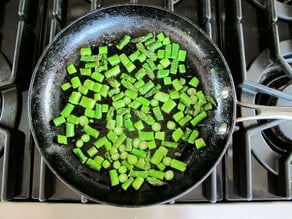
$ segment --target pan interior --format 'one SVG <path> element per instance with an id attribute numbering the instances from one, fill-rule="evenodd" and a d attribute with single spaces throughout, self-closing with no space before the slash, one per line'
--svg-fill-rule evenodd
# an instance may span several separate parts
<path id="1" fill-rule="evenodd" d="M 234 86 L 227 66 L 222 56 L 214 44 L 196 27 L 186 20 L 174 14 L 164 10 L 146 6 L 132 5 L 128 6 L 120 6 L 107 8 L 93 12 L 78 20 L 63 30 L 47 48 L 40 59 L 35 69 L 30 89 L 29 109 L 31 126 L 36 143 L 42 155 L 53 172 L 61 178 L 68 185 L 96 201 L 117 205 L 132 206 L 146 205 L 165 202 L 178 197 L 193 188 L 204 178 L 223 155 L 230 135 L 233 129 L 235 105 Z M 66 74 L 65 67 L 70 63 L 78 63 L 79 48 L 83 46 L 106 44 L 119 39 L 126 34 L 133 36 L 139 36 L 149 32 L 163 32 L 177 42 L 188 51 L 189 64 L 194 74 L 200 79 L 202 88 L 206 95 L 214 96 L 218 104 L 216 109 L 210 112 L 201 130 L 202 136 L 206 139 L 208 147 L 184 156 L 186 160 L 191 159 L 191 164 L 184 174 L 180 174 L 177 178 L 166 186 L 158 187 L 143 186 L 139 191 L 123 191 L 119 188 L 112 188 L 102 182 L 102 176 L 81 165 L 78 159 L 73 155 L 71 146 L 66 147 L 55 144 L 56 129 L 52 124 L 52 119 L 58 115 L 62 106 L 62 93 L 59 86 L 64 82 Z M 222 133 L 222 127 L 226 128 Z"/>

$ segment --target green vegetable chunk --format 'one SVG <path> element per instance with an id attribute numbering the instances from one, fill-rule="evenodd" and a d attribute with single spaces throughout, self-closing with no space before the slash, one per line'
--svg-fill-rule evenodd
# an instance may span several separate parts
<path id="1" fill-rule="evenodd" d="M 60 145 L 61 144 L 67 145 L 68 141 L 67 143 L 67 136 L 61 135 L 59 134 L 57 137 L 57 141 Z"/>
<path id="2" fill-rule="evenodd" d="M 64 117 L 63 116 L 59 116 L 55 118 L 54 117 L 53 122 L 55 126 L 59 126 L 65 123 L 66 121 Z"/>
<path id="3" fill-rule="evenodd" d="M 142 185 L 144 182 L 144 178 L 140 177 L 136 177 L 132 183 L 132 185 L 135 190 L 139 190 Z"/>
<path id="4" fill-rule="evenodd" d="M 201 112 L 190 121 L 190 123 L 194 126 L 195 126 L 201 122 L 201 121 L 207 117 L 207 113 L 204 111 Z"/>
<path id="5" fill-rule="evenodd" d="M 77 73 L 77 70 L 74 64 L 69 64 L 66 69 L 67 69 L 67 73 L 71 75 L 72 74 Z"/>
<path id="6" fill-rule="evenodd" d="M 115 169 L 111 169 L 109 172 L 110 179 L 111 185 L 111 186 L 115 186 L 119 184 L 120 183 L 117 170 Z"/>
<path id="7" fill-rule="evenodd" d="M 88 160 L 87 158 L 86 165 L 90 168 L 94 170 L 99 171 L 100 171 L 101 167 L 101 165 L 95 162 L 93 159 L 89 158 Z"/>
<path id="8" fill-rule="evenodd" d="M 125 35 L 119 42 L 116 46 L 119 50 L 121 50 L 130 42 L 131 38 L 131 36 L 127 35 Z"/>
<path id="9" fill-rule="evenodd" d="M 134 180 L 134 178 L 130 177 L 132 178 L 130 178 L 123 183 L 121 187 L 122 187 L 123 190 L 126 190 L 130 187 Z"/>
<path id="10" fill-rule="evenodd" d="M 164 112 L 169 113 L 175 108 L 176 104 L 177 103 L 172 100 L 170 98 L 168 101 L 163 104 L 161 108 Z"/>
<path id="11" fill-rule="evenodd" d="M 206 144 L 203 138 L 199 138 L 195 140 L 195 145 L 197 149 L 200 149 L 206 146 Z"/>
<path id="12" fill-rule="evenodd" d="M 67 103 L 60 113 L 61 116 L 66 117 L 70 116 L 71 112 L 72 112 L 75 106 L 69 103 Z"/>
<path id="13" fill-rule="evenodd" d="M 164 176 L 167 181 L 173 180 L 174 178 L 174 172 L 172 170 L 168 170 L 166 171 Z"/>
<path id="14" fill-rule="evenodd" d="M 65 125 L 66 129 L 66 136 L 69 137 L 74 137 L 75 135 L 75 125 L 71 123 L 66 123 L 66 127 Z"/>
<path id="15" fill-rule="evenodd" d="M 176 159 L 172 159 L 171 162 L 170 167 L 171 167 L 182 172 L 186 170 L 187 163 L 186 165 L 186 163 Z"/>

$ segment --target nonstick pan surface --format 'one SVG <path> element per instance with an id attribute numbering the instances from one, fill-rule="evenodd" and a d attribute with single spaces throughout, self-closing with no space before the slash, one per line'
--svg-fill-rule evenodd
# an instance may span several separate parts
<path id="1" fill-rule="evenodd" d="M 100 9 L 85 16 L 76 21 L 61 31 L 47 47 L 37 63 L 32 79 L 29 92 L 29 114 L 31 127 L 34 139 L 41 154 L 52 171 L 64 182 L 73 189 L 95 201 L 113 205 L 126 206 L 141 206 L 167 202 L 177 198 L 193 189 L 205 179 L 222 157 L 225 151 L 234 127 L 235 119 L 236 100 L 234 86 L 229 69 L 222 55 L 216 46 L 203 31 L 186 19 L 166 10 L 154 7 L 139 5 L 124 5 Z M 66 146 L 58 145 L 55 140 L 57 129 L 52 124 L 52 119 L 58 115 L 64 101 L 60 87 L 66 76 L 65 68 L 70 63 L 78 63 L 79 50 L 82 46 L 106 44 L 120 39 L 124 35 L 139 36 L 149 32 L 163 32 L 177 42 L 188 51 L 188 65 L 191 70 L 189 74 L 197 75 L 201 82 L 201 88 L 206 94 L 214 97 L 217 102 L 216 108 L 210 112 L 201 129 L 201 134 L 207 142 L 207 147 L 201 150 L 188 150 L 193 145 L 179 145 L 184 150 L 181 159 L 190 162 L 185 173 L 176 174 L 176 178 L 165 186 L 157 187 L 145 185 L 138 191 L 131 189 L 124 191 L 119 187 L 110 187 L 105 178 L 106 176 L 93 171 L 81 164 L 72 152 L 72 146 Z"/>

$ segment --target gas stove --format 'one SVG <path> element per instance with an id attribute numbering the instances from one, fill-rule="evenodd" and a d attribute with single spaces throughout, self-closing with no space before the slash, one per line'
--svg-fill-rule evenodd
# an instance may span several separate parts
<path id="1" fill-rule="evenodd" d="M 44 48 L 60 30 L 83 15 L 99 8 L 115 4 L 138 3 L 158 6 L 166 8 L 188 18 L 194 23 L 201 27 L 218 46 L 224 55 L 231 70 L 237 90 L 237 98 L 244 102 L 274 106 L 292 106 L 292 71 L 290 66 L 292 58 L 292 8 L 291 1 L 255 0 L 236 0 L 232 1 L 202 0 L 197 1 L 183 0 L 106 0 L 93 0 L 89 1 L 81 0 L 29 0 L 11 1 L 0 1 L 0 116 L 0 195 L 2 201 L 81 203 L 90 203 L 91 201 L 72 190 L 60 181 L 50 170 L 46 165 L 35 146 L 29 129 L 27 107 L 27 96 L 29 83 L 34 67 Z M 287 201 L 292 199 L 292 123 L 288 120 L 258 120 L 238 123 L 231 142 L 223 159 L 204 182 L 186 195 L 172 202 L 176 204 L 185 203 L 210 203 L 249 201 L 267 201 L 272 200 Z M 244 108 L 238 108 L 238 116 L 254 116 L 256 111 Z"/>

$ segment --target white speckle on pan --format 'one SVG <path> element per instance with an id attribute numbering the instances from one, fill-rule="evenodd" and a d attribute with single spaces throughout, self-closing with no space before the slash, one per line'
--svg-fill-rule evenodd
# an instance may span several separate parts
<path id="1" fill-rule="evenodd" d="M 46 148 L 45 150 L 46 154 L 60 154 L 64 152 L 64 148 L 59 145 L 52 144 L 51 146 Z"/>
<path id="2" fill-rule="evenodd" d="M 219 135 L 223 135 L 227 132 L 228 126 L 227 128 L 227 123 L 224 122 L 220 124 L 218 128 L 217 126 L 216 133 Z"/>
<path id="3" fill-rule="evenodd" d="M 230 91 L 228 87 L 226 87 L 222 89 L 221 93 L 221 97 L 224 99 L 228 98 L 230 94 Z"/>

